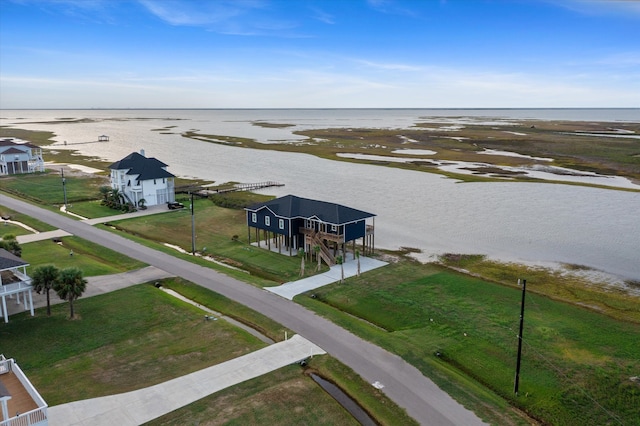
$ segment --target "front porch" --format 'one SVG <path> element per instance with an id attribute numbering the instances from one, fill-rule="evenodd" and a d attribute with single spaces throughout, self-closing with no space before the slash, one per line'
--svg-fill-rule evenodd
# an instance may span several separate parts
<path id="1" fill-rule="evenodd" d="M 18 257 L 0 248 L 0 315 L 3 316 L 5 323 L 8 323 L 8 318 L 7 299 L 14 300 L 17 305 L 24 304 L 24 310 L 29 309 L 32 317 L 34 315 L 32 287 L 32 280 L 26 273 L 26 267 L 28 264 Z"/>

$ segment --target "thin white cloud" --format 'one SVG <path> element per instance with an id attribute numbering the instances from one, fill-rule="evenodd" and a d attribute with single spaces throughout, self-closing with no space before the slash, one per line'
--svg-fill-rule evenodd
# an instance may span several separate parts
<path id="1" fill-rule="evenodd" d="M 226 35 L 245 36 L 271 36 L 283 38 L 308 38 L 307 34 L 297 32 L 301 24 L 293 18 L 287 18 L 268 2 L 260 0 L 233 0 L 201 1 L 197 2 L 186 0 L 138 0 L 141 5 L 150 13 L 162 21 L 173 26 L 181 26 L 200 27 L 207 31 Z"/>
<path id="2" fill-rule="evenodd" d="M 394 0 L 367 0 L 368 5 L 374 10 L 380 13 L 394 15 L 399 15 L 406 16 L 417 17 L 418 15 L 415 10 L 410 9 L 406 7 L 406 2 L 405 4 L 401 4 Z"/>
<path id="3" fill-rule="evenodd" d="M 398 71 L 419 71 L 424 69 L 423 67 L 412 65 L 407 64 L 391 63 L 383 63 L 357 59 L 355 62 L 366 66 L 373 69 L 387 70 Z"/>
<path id="4" fill-rule="evenodd" d="M 332 15 L 316 7 L 312 7 L 311 10 L 313 14 L 313 18 L 317 20 L 326 24 L 332 25 L 335 24 L 335 17 Z"/>
<path id="5" fill-rule="evenodd" d="M 595 16 L 609 15 L 624 16 L 631 18 L 640 18 L 640 1 L 636 0 L 546 0 L 546 2 L 581 14 Z"/>

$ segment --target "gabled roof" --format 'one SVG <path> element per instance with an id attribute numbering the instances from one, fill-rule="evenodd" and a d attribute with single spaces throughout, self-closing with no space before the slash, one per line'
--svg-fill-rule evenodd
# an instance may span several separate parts
<path id="1" fill-rule="evenodd" d="M 161 178 L 170 178 L 175 176 L 163 168 L 168 165 L 154 158 L 148 158 L 136 152 L 133 152 L 121 160 L 110 165 L 109 168 L 115 170 L 128 170 L 126 174 L 135 175 L 139 175 L 139 180 L 145 180 Z"/>
<path id="2" fill-rule="evenodd" d="M 24 266 L 28 266 L 29 264 L 17 256 L 4 249 L 0 249 L 0 271 L 3 271 L 13 269 Z"/>
<path id="3" fill-rule="evenodd" d="M 0 148 L 0 154 L 25 154 L 26 152 L 26 151 L 18 149 L 14 147 L 4 149 Z"/>
<path id="4" fill-rule="evenodd" d="M 248 207 L 244 210 L 255 212 L 264 208 L 267 208 L 277 216 L 285 218 L 305 218 L 303 219 L 315 218 L 326 223 L 338 225 L 357 221 L 376 216 L 375 214 L 370 213 L 333 203 L 303 198 L 292 195 L 289 195 L 262 203 L 258 203 Z"/>
<path id="5" fill-rule="evenodd" d="M 26 141 L 21 141 L 21 143 L 15 142 L 19 140 L 20 139 L 12 138 L 3 138 L 5 139 L 0 139 L 0 146 L 16 146 L 32 148 L 39 148 L 38 146 L 34 145 L 33 144 Z"/>

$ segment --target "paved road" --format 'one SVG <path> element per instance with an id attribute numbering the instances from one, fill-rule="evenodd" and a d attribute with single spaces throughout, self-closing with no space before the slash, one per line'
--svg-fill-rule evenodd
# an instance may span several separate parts
<path id="1" fill-rule="evenodd" d="M 0 204 L 38 219 L 70 233 L 142 261 L 174 275 L 182 277 L 258 311 L 280 323 L 314 343 L 351 368 L 370 383 L 377 382 L 384 386 L 381 391 L 406 410 L 408 414 L 423 425 L 478 425 L 483 423 L 476 415 L 459 404 L 416 369 L 399 357 L 360 338 L 293 302 L 276 295 L 208 269 L 154 250 L 114 234 L 6 196 L 0 196 Z"/>

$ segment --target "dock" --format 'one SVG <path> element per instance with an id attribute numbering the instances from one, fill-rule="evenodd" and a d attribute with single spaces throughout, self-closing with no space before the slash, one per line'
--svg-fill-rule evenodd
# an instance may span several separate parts
<path id="1" fill-rule="evenodd" d="M 282 183 L 273 181 L 265 181 L 267 182 L 249 183 L 239 183 L 227 188 L 209 189 L 201 187 L 197 190 L 193 190 L 193 193 L 203 197 L 207 197 L 208 195 L 221 194 L 233 192 L 246 191 L 252 191 L 270 187 L 279 187 L 286 186 Z M 176 192 L 180 191 L 176 187 Z"/>

